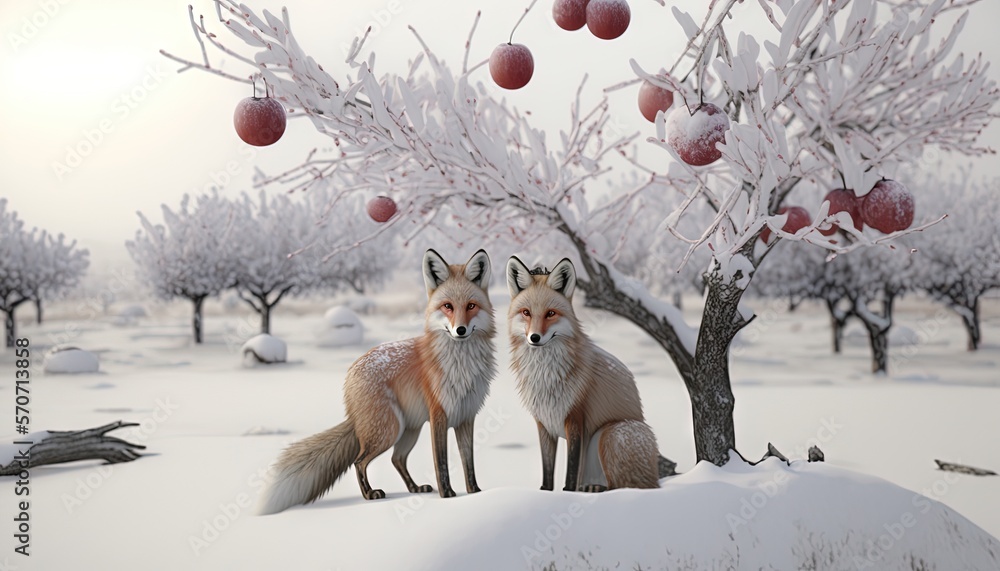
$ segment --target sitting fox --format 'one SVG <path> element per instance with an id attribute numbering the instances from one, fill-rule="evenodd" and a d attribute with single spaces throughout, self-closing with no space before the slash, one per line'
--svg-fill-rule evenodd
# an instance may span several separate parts
<path id="1" fill-rule="evenodd" d="M 312 502 L 326 492 L 354 463 L 362 495 L 367 499 L 385 498 L 384 490 L 372 488 L 367 477 L 367 464 L 393 446 L 392 462 L 410 492 L 433 492 L 432 486 L 415 484 L 407 468 L 407 458 L 424 423 L 429 422 L 440 497 L 456 496 L 449 482 L 447 451 L 447 429 L 453 426 L 465 470 L 467 492 L 480 492 L 475 476 L 473 456 L 474 419 L 488 395 L 490 383 L 496 372 L 493 309 L 487 293 L 491 269 L 486 251 L 478 250 L 465 265 L 450 265 L 434 250 L 426 251 L 423 261 L 423 274 L 429 300 L 425 316 L 425 332 L 421 337 L 379 345 L 357 360 L 348 371 L 344 387 L 347 419 L 339 425 L 289 446 L 280 456 L 259 508 L 261 514 L 277 513 L 295 505 Z"/>
<path id="2" fill-rule="evenodd" d="M 576 284 L 576 273 L 571 261 L 563 258 L 549 274 L 539 270 L 532 272 L 516 257 L 511 257 L 506 268 L 508 285 L 512 299 L 509 312 L 509 331 L 512 348 L 512 367 L 517 377 L 517 387 L 523 403 L 537 421 L 542 459 L 542 490 L 552 490 L 554 485 L 554 466 L 558 438 L 566 438 L 568 455 L 565 491 L 597 491 L 619 488 L 658 488 L 659 456 L 655 435 L 644 421 L 639 394 L 632 374 L 618 359 L 595 345 L 583 331 L 572 306 L 572 297 Z"/>

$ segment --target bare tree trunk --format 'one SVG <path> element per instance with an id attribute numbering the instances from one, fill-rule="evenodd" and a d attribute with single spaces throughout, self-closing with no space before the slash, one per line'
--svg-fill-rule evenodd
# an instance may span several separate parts
<path id="1" fill-rule="evenodd" d="M 4 306 L 0 307 L 0 311 L 4 312 L 5 318 L 5 325 L 6 347 L 11 348 L 15 347 L 16 335 L 16 330 L 15 311 L 18 306 L 26 300 L 26 298 L 24 298 Z"/>
<path id="2" fill-rule="evenodd" d="M 34 300 L 36 309 L 36 323 L 40 326 L 43 322 L 43 308 L 42 301 L 40 297 L 39 297 Z"/>
<path id="3" fill-rule="evenodd" d="M 682 304 L 683 306 L 682 297 L 682 293 L 679 289 L 673 293 L 673 305 L 679 310 L 683 309 Z"/>
<path id="4" fill-rule="evenodd" d="M 260 315 L 261 319 L 261 333 L 266 334 L 270 334 L 271 312 L 272 306 L 262 302 Z"/>
<path id="5" fill-rule="evenodd" d="M 725 464 L 729 458 L 729 450 L 736 450 L 734 418 L 735 400 L 731 386 L 729 366 L 729 347 L 735 335 L 745 324 L 739 316 L 736 309 L 743 291 L 733 285 L 724 283 L 720 276 L 711 276 L 696 349 L 693 379 L 685 379 L 692 405 L 696 457 L 698 461 L 707 460 L 717 465 Z"/>
<path id="6" fill-rule="evenodd" d="M 194 342 L 200 345 L 203 341 L 203 304 L 206 296 L 201 296 L 192 299 L 194 306 L 192 325 L 193 326 Z"/>
<path id="7" fill-rule="evenodd" d="M 11 348 L 15 347 L 16 331 L 16 323 L 14 317 L 14 307 L 4 309 L 5 321 L 5 329 L 6 347 Z"/>
<path id="8" fill-rule="evenodd" d="M 692 406 L 696 457 L 697 461 L 706 460 L 721 466 L 729 461 L 729 452 L 735 449 L 735 430 L 733 416 L 735 401 L 731 388 L 729 368 L 729 348 L 734 336 L 750 322 L 739 315 L 738 307 L 743 291 L 718 274 L 706 274 L 706 305 L 693 355 L 672 325 L 652 312 L 640 299 L 641 294 L 622 291 L 605 266 L 591 258 L 584 242 L 564 228 L 564 233 L 575 243 L 587 273 L 587 280 L 580 280 L 577 285 L 586 295 L 586 306 L 610 311 L 627 319 L 647 333 L 663 347 L 673 361 L 688 391 Z"/>
<path id="9" fill-rule="evenodd" d="M 834 354 L 840 354 L 842 350 L 842 344 L 845 327 L 848 319 L 851 313 L 840 309 L 837 306 L 839 300 L 833 300 L 827 299 L 826 302 L 831 319 L 833 350 Z"/>
<path id="10" fill-rule="evenodd" d="M 887 298 L 883 302 L 882 315 L 876 314 L 869 309 L 866 301 L 861 297 L 856 298 L 854 304 L 854 313 L 863 323 L 868 333 L 872 356 L 872 372 L 876 374 L 888 374 L 888 334 L 892 324 L 893 295 L 887 294 Z"/>
<path id="11" fill-rule="evenodd" d="M 967 333 L 968 338 L 967 351 L 974 351 L 978 350 L 981 340 L 980 310 L 979 297 L 972 300 L 971 307 L 967 303 L 961 304 L 954 300 L 953 307 L 961 317 Z"/>

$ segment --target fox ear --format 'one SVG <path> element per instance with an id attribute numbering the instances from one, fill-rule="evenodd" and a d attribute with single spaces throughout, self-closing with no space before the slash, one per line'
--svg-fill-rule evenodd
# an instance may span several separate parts
<path id="1" fill-rule="evenodd" d="M 508 261 L 506 271 L 508 288 L 512 299 L 522 291 L 530 286 L 533 280 L 527 267 L 516 256 L 512 256 Z"/>
<path id="2" fill-rule="evenodd" d="M 450 276 L 450 270 L 446 261 L 433 249 L 428 249 L 425 253 L 422 265 L 422 270 L 425 284 L 428 296 Z"/>
<path id="3" fill-rule="evenodd" d="M 468 280 L 484 290 L 488 289 L 490 283 L 491 269 L 491 264 L 488 255 L 485 250 L 479 249 L 469 260 L 465 266 L 465 276 Z"/>
<path id="4" fill-rule="evenodd" d="M 576 275 L 575 268 L 571 260 L 564 258 L 552 270 L 547 279 L 546 283 L 549 287 L 565 296 L 566 298 L 571 299 L 576 286 Z"/>

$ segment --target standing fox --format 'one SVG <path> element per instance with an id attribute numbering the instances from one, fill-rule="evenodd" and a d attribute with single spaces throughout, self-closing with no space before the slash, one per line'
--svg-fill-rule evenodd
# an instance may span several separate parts
<path id="1" fill-rule="evenodd" d="M 543 468 L 542 490 L 553 490 L 555 457 L 558 437 L 566 438 L 568 458 L 565 491 L 600 491 L 617 488 L 657 488 L 659 455 L 654 434 L 644 421 L 639 394 L 632 375 L 623 363 L 594 344 L 582 330 L 573 310 L 571 299 L 576 285 L 575 269 L 571 261 L 563 258 L 549 274 L 539 270 L 531 271 L 516 257 L 511 257 L 507 265 L 507 280 L 512 299 L 509 314 L 509 331 L 512 348 L 512 367 L 518 379 L 517 387 L 523 403 L 537 421 Z"/>
<path id="2" fill-rule="evenodd" d="M 281 454 L 274 471 L 274 477 L 263 494 L 259 513 L 270 514 L 318 499 L 354 463 L 361 491 L 366 500 L 385 498 L 384 490 L 371 488 L 367 475 L 367 465 L 393 445 L 392 462 L 411 493 L 432 493 L 432 486 L 415 484 L 405 464 L 424 423 L 430 421 L 433 453 L 440 497 L 455 497 L 449 478 L 447 455 L 447 429 L 454 426 L 469 493 L 481 491 L 476 482 L 473 458 L 474 419 L 488 395 L 490 383 L 496 372 L 493 309 L 487 293 L 491 269 L 486 251 L 478 250 L 465 265 L 449 265 L 435 250 L 428 250 L 423 257 L 423 275 L 429 299 L 425 317 L 425 333 L 421 337 L 379 345 L 357 360 L 348 371 L 344 388 L 347 420 L 332 428 L 291 445 Z"/>

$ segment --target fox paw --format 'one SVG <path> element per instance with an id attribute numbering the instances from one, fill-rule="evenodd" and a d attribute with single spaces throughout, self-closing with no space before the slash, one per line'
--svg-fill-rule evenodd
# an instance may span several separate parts
<path id="1" fill-rule="evenodd" d="M 408 490 L 412 493 L 432 493 L 434 490 L 432 486 L 428 484 L 423 484 L 425 485 L 414 486 Z"/>
<path id="2" fill-rule="evenodd" d="M 477 493 L 482 491 L 480 487 L 479 486 L 474 484 L 475 485 L 469 486 L 467 488 L 468 493 Z"/>
<path id="3" fill-rule="evenodd" d="M 445 498 L 455 497 L 456 493 L 450 488 L 442 488 L 440 491 L 440 497 Z"/>
<path id="4" fill-rule="evenodd" d="M 385 492 L 380 489 L 371 489 L 364 497 L 369 500 L 381 499 L 385 499 Z"/>
<path id="5" fill-rule="evenodd" d="M 603 485 L 597 484 L 586 484 L 580 486 L 579 491 L 583 492 L 592 493 L 597 493 L 607 491 L 608 487 Z"/>

